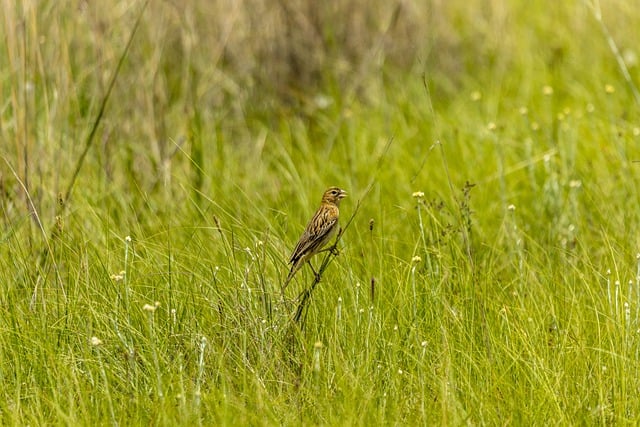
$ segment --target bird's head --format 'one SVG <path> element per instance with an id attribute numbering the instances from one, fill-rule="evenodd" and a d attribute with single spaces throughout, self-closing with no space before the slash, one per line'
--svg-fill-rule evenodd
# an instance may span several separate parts
<path id="1" fill-rule="evenodd" d="M 326 190 L 323 196 L 322 201 L 324 203 L 331 203 L 339 206 L 339 202 L 344 198 L 347 197 L 347 192 L 337 187 L 331 187 Z"/>

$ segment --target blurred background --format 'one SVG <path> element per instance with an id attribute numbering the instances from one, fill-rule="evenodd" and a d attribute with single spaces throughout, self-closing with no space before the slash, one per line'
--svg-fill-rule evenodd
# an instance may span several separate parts
<path id="1" fill-rule="evenodd" d="M 68 190 L 89 204 L 118 201 L 109 211 L 117 218 L 122 209 L 163 208 L 170 201 L 217 197 L 235 187 L 259 204 L 280 205 L 293 197 L 301 208 L 328 183 L 362 190 L 370 178 L 370 167 L 388 140 L 395 138 L 398 152 L 390 164 L 408 166 L 409 174 L 388 167 L 386 177 L 406 195 L 418 188 L 443 189 L 444 169 L 427 154 L 436 140 L 448 141 L 449 159 L 483 159 L 489 169 L 477 175 L 466 164 L 452 163 L 456 185 L 483 179 L 501 169 L 500 162 L 533 161 L 558 146 L 561 119 L 576 111 L 587 113 L 604 105 L 608 117 L 628 127 L 637 115 L 638 43 L 640 32 L 638 2 L 577 0 L 564 2 L 480 0 L 454 1 L 312 1 L 308 0 L 132 1 L 3 1 L 0 83 L 2 106 L 0 113 L 0 185 L 5 221 L 23 218 L 26 210 L 40 212 L 51 226 Z M 485 130 L 499 130 L 503 154 L 473 141 L 494 142 Z M 508 123 L 524 115 L 529 122 L 525 131 Z M 591 146 L 611 150 L 605 138 L 593 137 Z M 527 134 L 531 128 L 544 133 L 532 142 Z M 613 150 L 630 161 L 634 157 L 625 149 Z M 108 85 L 122 59 L 111 93 Z M 129 50 L 126 44 L 136 29 Z"/>

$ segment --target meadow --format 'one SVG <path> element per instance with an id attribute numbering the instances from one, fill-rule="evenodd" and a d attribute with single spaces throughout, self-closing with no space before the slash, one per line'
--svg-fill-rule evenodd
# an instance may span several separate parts
<path id="1" fill-rule="evenodd" d="M 640 13 L 637 2 L 584 0 L 565 1 L 336 2 L 276 1 L 108 2 L 3 0 L 1 9 L 0 80 L 0 425 L 636 425 L 640 423 L 640 108 L 638 48 Z M 325 189 L 334 184 L 350 193 L 341 205 L 342 230 L 336 251 L 315 256 L 313 266 L 324 266 L 319 284 L 309 268 L 302 269 L 283 293 L 288 257 Z"/>

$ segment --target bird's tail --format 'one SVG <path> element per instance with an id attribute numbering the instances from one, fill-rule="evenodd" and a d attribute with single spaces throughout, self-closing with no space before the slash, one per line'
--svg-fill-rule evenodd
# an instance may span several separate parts
<path id="1" fill-rule="evenodd" d="M 289 284 L 291 280 L 297 271 L 298 269 L 296 265 L 296 263 L 295 263 L 292 265 L 287 277 L 284 282 L 282 286 L 282 292 L 284 293 L 285 290 Z"/>
<path id="2" fill-rule="evenodd" d="M 284 295 L 284 290 L 288 288 L 287 287 L 295 275 L 302 266 L 299 259 L 295 259 L 291 264 L 291 270 L 289 270 L 289 274 L 287 274 L 287 277 L 282 285 L 282 292 Z"/>

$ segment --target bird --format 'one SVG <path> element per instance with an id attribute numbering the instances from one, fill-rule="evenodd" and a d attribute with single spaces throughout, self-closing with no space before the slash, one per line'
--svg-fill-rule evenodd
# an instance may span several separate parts
<path id="1" fill-rule="evenodd" d="M 337 187 L 330 187 L 324 192 L 320 206 L 312 217 L 298 241 L 289 260 L 291 267 L 283 286 L 283 291 L 298 270 L 313 256 L 320 252 L 323 248 L 337 232 L 339 228 L 338 222 L 339 218 L 339 205 L 342 199 L 347 197 L 347 192 Z M 317 275 L 310 262 L 309 264 L 317 277 Z"/>

